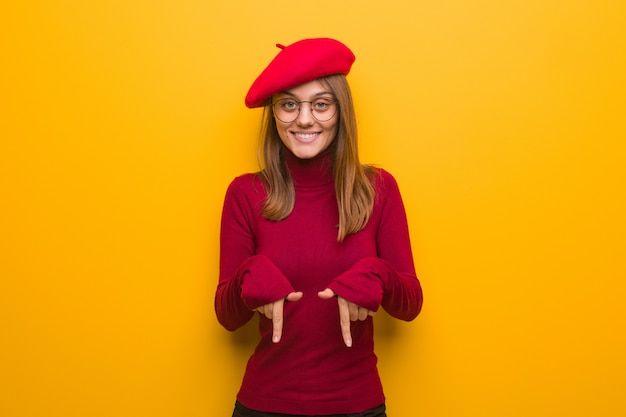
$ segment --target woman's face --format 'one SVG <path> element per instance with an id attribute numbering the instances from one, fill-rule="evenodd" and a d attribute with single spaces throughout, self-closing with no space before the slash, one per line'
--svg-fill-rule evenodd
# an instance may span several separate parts
<path id="1" fill-rule="evenodd" d="M 274 116 L 279 136 L 284 145 L 297 157 L 301 159 L 313 158 L 328 148 L 337 135 L 338 107 L 334 97 L 325 84 L 318 80 L 315 80 L 277 94 L 273 97 L 274 109 Z M 286 122 L 281 120 L 289 120 L 294 117 L 293 121 Z"/>

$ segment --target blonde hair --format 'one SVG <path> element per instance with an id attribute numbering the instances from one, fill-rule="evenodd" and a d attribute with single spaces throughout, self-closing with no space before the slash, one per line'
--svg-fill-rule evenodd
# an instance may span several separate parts
<path id="1" fill-rule="evenodd" d="M 339 223 L 337 240 L 341 242 L 348 235 L 362 230 L 366 225 L 373 211 L 375 192 L 372 184 L 375 168 L 360 163 L 358 155 L 356 118 L 350 88 L 344 75 L 339 74 L 320 78 L 337 100 L 339 117 L 336 137 L 331 145 L 333 158 L 333 171 L 339 214 Z M 282 156 L 283 145 L 278 133 L 271 104 L 264 107 L 259 150 L 259 162 L 261 166 L 261 176 L 266 187 L 267 195 L 262 212 L 265 218 L 275 221 L 283 220 L 292 212 L 295 202 L 295 191 L 293 183 Z"/>

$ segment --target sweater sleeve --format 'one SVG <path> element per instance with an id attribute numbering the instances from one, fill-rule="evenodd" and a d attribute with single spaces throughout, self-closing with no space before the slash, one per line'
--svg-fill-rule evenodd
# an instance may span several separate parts
<path id="1" fill-rule="evenodd" d="M 254 186 L 250 185 L 254 180 L 252 176 L 243 176 L 236 179 L 231 183 L 226 193 L 222 214 L 220 240 L 220 275 L 215 298 L 215 308 L 218 320 L 228 330 L 235 330 L 249 321 L 254 314 L 253 310 L 260 306 L 273 302 L 288 295 L 293 289 L 287 278 L 266 256 L 256 255 L 255 220 L 256 212 L 261 207 L 255 207 Z"/>
<path id="2" fill-rule="evenodd" d="M 359 260 L 348 270 L 336 278 L 329 286 L 333 291 L 349 301 L 375 312 L 381 305 L 391 316 L 408 321 L 413 320 L 421 310 L 423 298 L 420 283 L 416 276 L 410 242 L 406 213 L 396 181 L 389 173 L 381 170 L 377 185 L 377 197 L 376 204 L 380 204 L 380 218 L 375 219 L 378 221 L 376 235 L 377 257 L 369 257 Z"/>

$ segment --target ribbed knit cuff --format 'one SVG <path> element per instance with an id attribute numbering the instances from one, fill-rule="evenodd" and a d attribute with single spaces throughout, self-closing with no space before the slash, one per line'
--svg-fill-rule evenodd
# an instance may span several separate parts
<path id="1" fill-rule="evenodd" d="M 241 291 L 242 300 L 248 309 L 253 310 L 259 307 L 276 301 L 285 297 L 294 290 L 290 283 L 283 273 L 272 263 L 270 259 L 263 255 L 256 255 L 249 258 L 241 265 L 240 269 L 242 278 Z"/>
<path id="2" fill-rule="evenodd" d="M 381 303 L 385 287 L 384 282 L 389 268 L 381 259 L 372 257 L 362 259 L 357 262 L 348 270 L 332 281 L 329 287 L 334 292 L 349 301 L 371 311 L 377 311 Z"/>

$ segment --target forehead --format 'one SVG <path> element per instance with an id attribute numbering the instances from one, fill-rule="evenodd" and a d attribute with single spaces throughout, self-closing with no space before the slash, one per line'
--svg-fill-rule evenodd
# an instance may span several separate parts
<path id="1" fill-rule="evenodd" d="M 320 95 L 332 93 L 326 84 L 319 80 L 314 80 L 276 94 L 277 97 L 295 97 L 299 99 L 308 99 L 313 98 Z"/>

